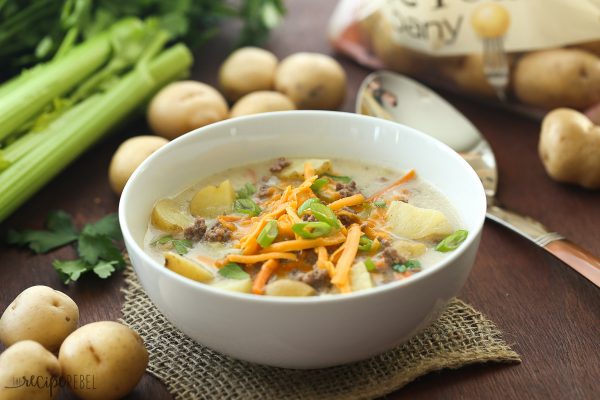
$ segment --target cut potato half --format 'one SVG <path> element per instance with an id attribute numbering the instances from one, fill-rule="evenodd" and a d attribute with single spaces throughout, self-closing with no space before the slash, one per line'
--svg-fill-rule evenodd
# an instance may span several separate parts
<path id="1" fill-rule="evenodd" d="M 234 279 L 228 279 L 219 281 L 212 284 L 212 286 L 218 287 L 218 288 L 230 291 L 245 293 L 251 293 L 252 283 L 251 279 L 244 279 L 240 280 Z"/>
<path id="2" fill-rule="evenodd" d="M 166 252 L 165 255 L 165 267 L 173 271 L 190 279 L 200 282 L 207 283 L 213 280 L 214 278 L 213 274 L 206 268 L 200 264 L 178 254 L 170 252 Z"/>
<path id="3" fill-rule="evenodd" d="M 231 211 L 235 198 L 235 192 L 229 180 L 225 180 L 217 186 L 208 185 L 199 190 L 192 199 L 190 205 L 190 211 L 192 215 L 213 218 L 219 215 L 224 215 Z"/>
<path id="4" fill-rule="evenodd" d="M 371 276 L 363 262 L 358 262 L 353 265 L 350 271 L 350 279 L 352 292 L 368 289 L 373 287 Z"/>
<path id="5" fill-rule="evenodd" d="M 453 228 L 444 214 L 438 210 L 421 208 L 399 201 L 392 201 L 387 213 L 387 219 L 393 233 L 407 239 L 436 240 L 443 238 L 453 232 Z"/>
<path id="6" fill-rule="evenodd" d="M 287 279 L 279 279 L 265 286 L 265 295 L 278 296 L 285 296 L 298 297 L 311 296 L 316 295 L 316 290 L 311 286 L 305 283 L 298 281 Z"/>
<path id="7" fill-rule="evenodd" d="M 157 202 L 154 207 L 151 214 L 151 223 L 157 228 L 164 231 L 172 233 L 180 232 L 194 223 L 193 218 L 182 211 L 179 204 L 175 201 L 171 199 L 162 199 Z"/>

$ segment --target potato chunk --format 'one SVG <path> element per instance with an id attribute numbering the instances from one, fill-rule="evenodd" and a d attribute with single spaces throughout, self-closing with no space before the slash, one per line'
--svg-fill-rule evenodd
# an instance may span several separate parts
<path id="1" fill-rule="evenodd" d="M 287 179 L 302 179 L 304 176 L 304 166 L 305 162 L 310 162 L 315 171 L 315 174 L 319 175 L 324 173 L 330 171 L 332 165 L 330 159 L 292 159 L 289 166 L 285 167 L 282 171 L 277 174 L 280 178 Z"/>
<path id="2" fill-rule="evenodd" d="M 157 202 L 152 211 L 151 216 L 151 223 L 158 229 L 172 233 L 182 232 L 186 228 L 193 224 L 193 219 L 182 211 L 179 203 L 171 199 L 162 199 Z"/>
<path id="3" fill-rule="evenodd" d="M 225 290 L 244 293 L 251 293 L 252 283 L 251 279 L 245 279 L 241 280 L 235 279 L 228 279 L 220 281 L 211 284 L 214 286 Z"/>
<path id="4" fill-rule="evenodd" d="M 350 276 L 351 286 L 352 292 L 368 289 L 373 287 L 371 276 L 363 262 L 358 262 L 353 265 L 350 271 Z"/>
<path id="5" fill-rule="evenodd" d="M 229 180 L 225 180 L 217 186 L 208 185 L 199 190 L 192 199 L 190 205 L 190 211 L 192 215 L 212 218 L 221 215 L 228 213 L 232 208 L 235 198 L 235 193 Z"/>
<path id="6" fill-rule="evenodd" d="M 205 283 L 212 281 L 214 277 L 212 273 L 202 265 L 180 255 L 175 253 L 167 252 L 165 255 L 165 267 L 181 275 L 193 280 Z"/>
<path id="7" fill-rule="evenodd" d="M 387 213 L 387 219 L 393 233 L 408 239 L 436 240 L 444 237 L 453 232 L 453 228 L 444 214 L 437 210 L 421 208 L 399 201 L 392 201 Z"/>
<path id="8" fill-rule="evenodd" d="M 392 243 L 392 247 L 403 257 L 407 259 L 414 259 L 419 257 L 425 253 L 426 249 L 426 245 L 422 243 L 404 240 L 399 240 Z"/>
<path id="9" fill-rule="evenodd" d="M 265 288 L 265 294 L 273 296 L 285 296 L 296 297 L 311 296 L 316 294 L 316 290 L 311 286 L 305 283 L 298 281 L 287 279 L 279 279 L 272 283 L 268 284 Z"/>

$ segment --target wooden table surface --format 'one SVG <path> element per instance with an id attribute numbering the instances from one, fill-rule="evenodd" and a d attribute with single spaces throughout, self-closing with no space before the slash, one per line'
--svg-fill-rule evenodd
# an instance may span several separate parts
<path id="1" fill-rule="evenodd" d="M 472 272 L 459 296 L 491 318 L 505 334 L 505 338 L 524 359 L 521 365 L 476 365 L 456 370 L 433 373 L 421 378 L 388 397 L 396 399 L 451 399 L 474 398 L 497 399 L 585 399 L 600 398 L 600 289 L 539 248 L 492 222 L 486 221 L 479 253 Z M 451 96 L 445 96 L 482 131 L 494 149 L 499 167 L 500 182 L 498 197 L 508 207 L 537 219 L 600 256 L 600 191 L 592 192 L 555 183 L 547 177 L 537 155 L 539 123 Z M 50 183 L 0 226 L 0 235 L 10 228 L 41 228 L 48 211 L 61 208 L 75 215 L 78 224 L 94 221 L 106 214 L 117 210 L 118 198 L 110 192 L 106 174 L 112 153 L 127 136 L 149 133 L 145 123 L 140 119 L 123 127 L 84 155 Z M 86 278 L 69 286 L 62 285 L 51 265 L 52 259 L 74 257 L 74 250 L 67 247 L 46 255 L 36 255 L 0 244 L 0 311 L 4 309 L 19 292 L 32 285 L 44 284 L 65 292 L 79 304 L 82 324 L 98 320 L 113 320 L 120 317 L 122 276 L 117 276 L 104 280 Z M 336 2 L 330 0 L 290 0 L 286 22 L 274 31 L 266 46 L 280 57 L 299 51 L 331 52 L 326 37 L 326 22 Z M 225 57 L 233 37 L 232 30 L 228 30 L 197 53 L 193 78 L 215 84 L 217 67 Z M 352 112 L 357 87 L 369 71 L 341 56 L 337 57 L 349 75 L 349 92 L 342 109 Z M 159 381 L 147 374 L 127 399 L 171 399 L 170 395 Z M 70 393 L 62 393 L 60 399 L 74 398 Z"/>

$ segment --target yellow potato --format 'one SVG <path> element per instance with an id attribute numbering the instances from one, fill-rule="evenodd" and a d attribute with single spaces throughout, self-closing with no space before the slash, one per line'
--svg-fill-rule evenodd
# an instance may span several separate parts
<path id="1" fill-rule="evenodd" d="M 569 46 L 569 48 L 573 48 L 587 51 L 596 55 L 596 56 L 600 56 L 600 41 L 596 40 L 598 41 L 593 41 L 581 43 Z"/>
<path id="2" fill-rule="evenodd" d="M 51 351 L 56 351 L 67 336 L 77 328 L 79 317 L 79 309 L 73 300 L 65 294 L 46 286 L 33 286 L 20 293 L 7 308 L 0 319 L 0 340 L 6 347 L 23 340 L 34 340 Z"/>
<path id="3" fill-rule="evenodd" d="M 236 279 L 226 279 L 213 283 L 212 285 L 219 288 L 230 291 L 245 293 L 251 293 L 252 287 L 252 283 L 251 279 L 244 279 L 240 280 Z"/>
<path id="4" fill-rule="evenodd" d="M 203 83 L 194 81 L 180 81 L 168 85 L 156 94 L 149 105 L 147 115 L 148 122 L 154 133 L 169 139 L 173 139 L 185 133 L 209 124 L 226 119 L 228 115 L 228 105 L 222 95 L 212 87 Z"/>
<path id="5" fill-rule="evenodd" d="M 70 387 L 77 396 L 85 400 L 109 400 L 120 399 L 131 391 L 137 384 L 143 375 L 148 363 L 148 353 L 139 335 L 131 329 L 119 323 L 111 321 L 102 321 L 88 324 L 80 328 L 67 337 L 60 349 L 59 360 L 62 371 L 64 377 L 80 376 L 90 378 L 83 382 L 77 379 L 66 379 Z"/>
<path id="6" fill-rule="evenodd" d="M 265 286 L 265 295 L 277 296 L 300 297 L 316 295 L 316 290 L 311 286 L 305 283 L 298 281 L 287 279 L 279 279 Z"/>
<path id="7" fill-rule="evenodd" d="M 55 356 L 38 343 L 30 340 L 25 340 L 13 344 L 0 355 L 0 400 L 47 400 L 54 399 L 59 390 L 59 381 L 61 374 L 61 368 Z"/>
<path id="8" fill-rule="evenodd" d="M 392 243 L 392 247 L 399 253 L 399 255 L 407 259 L 414 259 L 419 257 L 425 253 L 427 248 L 425 244 L 417 242 L 410 241 L 404 240 L 397 240 Z"/>
<path id="9" fill-rule="evenodd" d="M 235 198 L 235 192 L 229 180 L 225 180 L 217 186 L 208 185 L 201 189 L 195 194 L 190 203 L 190 211 L 193 216 L 214 217 L 228 213 L 232 208 Z"/>
<path id="10" fill-rule="evenodd" d="M 522 57 L 517 64 L 513 74 L 514 78 L 513 84 L 515 93 L 519 100 L 526 104 L 549 109 L 560 107 L 569 107 L 579 109 L 584 109 L 600 102 L 600 59 L 591 53 L 576 49 L 552 49 L 532 52 Z"/>
<path id="11" fill-rule="evenodd" d="M 371 276 L 363 262 L 358 262 L 353 265 L 350 271 L 350 278 L 351 288 L 352 292 L 368 289 L 373 287 Z"/>
<path id="12" fill-rule="evenodd" d="M 266 50 L 254 47 L 244 47 L 231 53 L 221 66 L 219 72 L 219 84 L 227 99 L 234 101 L 252 92 L 264 90 L 271 90 L 274 85 L 274 79 L 278 61 L 276 57 L 270 52 Z"/>
<path id="13" fill-rule="evenodd" d="M 451 83 L 459 89 L 468 93 L 484 97 L 496 97 L 496 91 L 489 83 L 484 73 L 483 58 L 481 54 L 472 54 L 467 56 L 455 57 L 445 57 L 441 58 L 434 63 L 437 69 L 437 75 L 442 77 Z"/>
<path id="14" fill-rule="evenodd" d="M 346 73 L 338 62 L 331 57 L 322 53 L 296 53 L 285 58 L 280 64 L 276 72 L 275 89 L 289 97 L 299 109 L 335 109 L 341 105 L 346 93 Z"/>
<path id="15" fill-rule="evenodd" d="M 453 228 L 443 213 L 437 210 L 417 207 L 410 204 L 399 201 L 392 201 L 387 212 L 387 221 L 391 228 L 392 232 L 399 236 L 409 239 L 435 240 L 443 238 L 453 232 Z"/>
<path id="16" fill-rule="evenodd" d="M 159 148 L 168 143 L 168 140 L 162 137 L 146 135 L 148 136 L 137 136 L 124 141 L 118 148 L 112 158 L 109 168 L 109 182 L 112 189 L 116 194 L 120 195 L 126 183 L 137 167 L 150 155 Z"/>
<path id="17" fill-rule="evenodd" d="M 210 271 L 200 264 L 195 262 L 190 259 L 175 253 L 167 252 L 165 255 L 165 267 L 183 276 L 196 281 L 206 283 L 211 281 L 215 278 Z"/>
<path id="18" fill-rule="evenodd" d="M 184 212 L 181 205 L 175 201 L 170 199 L 161 199 L 154 205 L 151 215 L 151 223 L 157 228 L 164 231 L 172 233 L 177 233 L 182 231 L 193 224 L 193 218 Z"/>
<path id="19" fill-rule="evenodd" d="M 288 161 L 291 163 L 286 167 L 276 174 L 280 177 L 286 179 L 303 179 L 304 175 L 304 166 L 305 162 L 309 162 L 314 169 L 315 170 L 315 174 L 320 175 L 330 171 L 332 166 L 331 160 L 327 159 L 293 159 Z"/>
<path id="20" fill-rule="evenodd" d="M 235 103 L 230 112 L 230 117 L 236 117 L 240 116 L 268 112 L 296 110 L 296 108 L 293 102 L 286 96 L 278 92 L 270 91 L 258 91 L 244 96 Z"/>

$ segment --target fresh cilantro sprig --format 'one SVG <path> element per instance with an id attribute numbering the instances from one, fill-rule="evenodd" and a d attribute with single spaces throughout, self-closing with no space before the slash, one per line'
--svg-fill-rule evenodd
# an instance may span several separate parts
<path id="1" fill-rule="evenodd" d="M 151 243 L 151 245 L 163 245 L 161 246 L 170 245 L 175 249 L 178 254 L 183 255 L 187 253 L 193 246 L 192 241 L 185 239 L 177 239 L 170 235 L 165 235 L 156 240 Z"/>
<path id="2" fill-rule="evenodd" d="M 54 260 L 52 264 L 65 284 L 78 280 L 80 276 L 90 271 L 102 279 L 109 277 L 116 271 L 125 268 L 125 262 L 119 246 L 122 236 L 117 215 L 110 214 L 94 223 L 86 224 L 81 232 L 77 232 L 70 215 L 63 211 L 54 211 L 49 213 L 46 223 L 47 230 L 35 230 L 9 231 L 7 238 L 7 242 L 14 245 L 26 247 L 39 254 L 76 242 L 76 247 L 79 258 L 74 260 Z"/>

